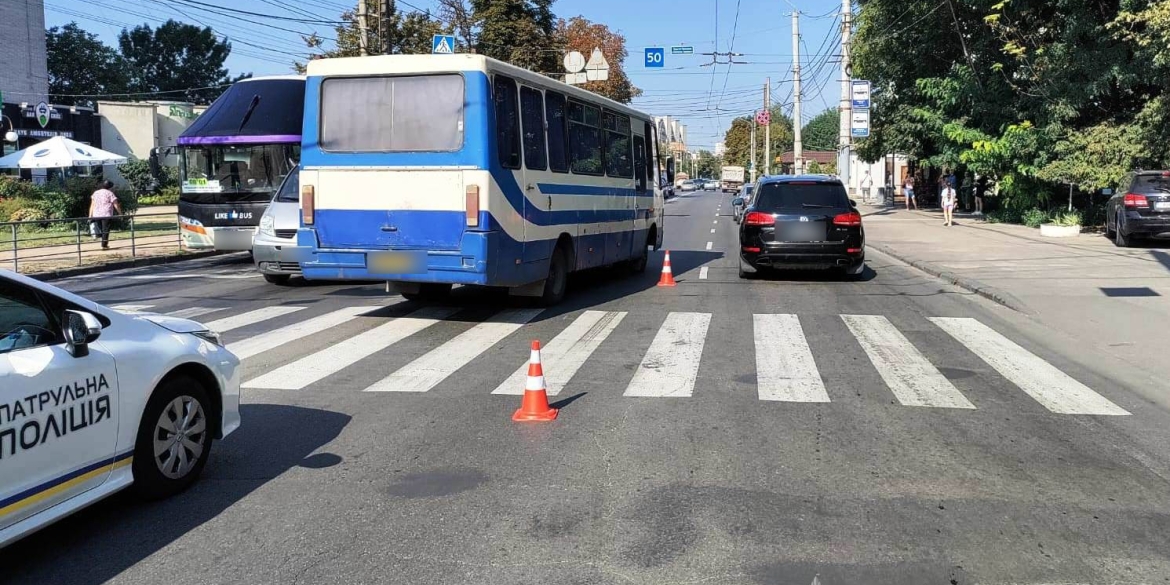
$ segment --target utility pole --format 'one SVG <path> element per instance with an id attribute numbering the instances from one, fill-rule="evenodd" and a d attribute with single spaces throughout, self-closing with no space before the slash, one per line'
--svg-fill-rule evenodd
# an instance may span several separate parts
<path id="1" fill-rule="evenodd" d="M 750 181 L 755 184 L 756 178 L 756 126 L 758 125 L 753 114 L 750 124 L 750 159 L 749 163 Z"/>
<path id="2" fill-rule="evenodd" d="M 794 9 L 792 16 L 793 35 L 792 39 L 794 60 L 793 61 L 794 97 L 793 117 L 794 135 L 794 163 L 793 174 L 802 174 L 804 169 L 803 152 L 801 137 L 801 128 L 802 124 L 801 117 L 801 74 L 799 46 L 798 12 Z"/>
<path id="3" fill-rule="evenodd" d="M 360 56 L 368 56 L 368 34 L 367 11 L 366 0 L 358 0 L 357 15 L 360 32 Z"/>
<path id="4" fill-rule="evenodd" d="M 853 193 L 850 182 L 851 170 L 851 112 L 852 108 L 851 85 L 852 87 L 850 56 L 851 22 L 852 11 L 851 0 L 842 0 L 842 53 L 840 114 L 839 143 L 837 173 L 841 178 L 848 192 Z"/>
<path id="5" fill-rule="evenodd" d="M 769 117 L 768 119 L 769 123 L 765 126 L 764 165 L 764 172 L 765 176 L 770 175 L 771 156 L 770 151 L 771 101 L 770 96 L 770 77 L 767 77 L 764 89 L 764 107 Z"/>
<path id="6" fill-rule="evenodd" d="M 378 51 L 379 54 L 391 54 L 391 49 L 388 35 L 390 12 L 389 5 L 391 0 L 379 0 L 378 28 L 377 26 L 379 44 Z"/>

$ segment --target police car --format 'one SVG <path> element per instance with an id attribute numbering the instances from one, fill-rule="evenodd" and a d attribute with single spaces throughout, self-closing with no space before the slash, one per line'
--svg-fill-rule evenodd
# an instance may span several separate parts
<path id="1" fill-rule="evenodd" d="M 0 547 L 128 486 L 145 498 L 160 498 L 179 492 L 195 481 L 208 460 L 213 440 L 226 436 L 239 426 L 239 359 L 223 347 L 217 335 L 194 321 L 150 314 L 122 314 L 52 286 L 0 269 Z"/>

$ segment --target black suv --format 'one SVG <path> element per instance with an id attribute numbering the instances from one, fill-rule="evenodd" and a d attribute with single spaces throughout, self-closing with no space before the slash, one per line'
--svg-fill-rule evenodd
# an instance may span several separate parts
<path id="1" fill-rule="evenodd" d="M 1112 197 L 1107 204 L 1105 225 L 1106 235 L 1113 239 L 1117 246 L 1124 247 L 1130 246 L 1135 238 L 1152 236 L 1165 232 L 1170 232 L 1170 171 L 1140 171 L 1130 173 L 1122 180 L 1121 187 Z"/>
<path id="2" fill-rule="evenodd" d="M 864 269 L 864 231 L 861 217 L 839 179 L 822 175 L 802 176 L 772 176 L 761 179 L 755 187 L 751 206 L 746 209 L 740 228 L 740 278 L 747 278 L 763 269 L 798 268 L 838 269 L 849 275 L 860 275 Z"/>

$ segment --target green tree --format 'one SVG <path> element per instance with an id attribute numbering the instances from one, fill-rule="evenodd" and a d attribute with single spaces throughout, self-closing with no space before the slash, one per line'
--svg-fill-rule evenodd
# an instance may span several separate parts
<path id="1" fill-rule="evenodd" d="M 381 19 L 370 18 L 367 33 L 367 51 L 368 55 L 387 54 L 430 54 L 433 35 L 450 33 L 451 28 L 438 21 L 428 12 L 413 11 L 403 15 L 398 9 L 394 0 L 389 0 L 387 8 Z M 324 50 L 324 40 L 315 33 L 304 38 L 309 49 L 314 52 L 314 58 L 355 57 L 361 55 L 361 35 L 358 17 L 355 8 L 342 12 L 334 32 L 337 41 L 332 49 Z M 366 0 L 368 14 L 376 14 L 380 0 Z M 306 67 L 304 63 L 296 62 L 293 66 L 296 71 L 303 74 Z"/>
<path id="2" fill-rule="evenodd" d="M 829 108 L 820 113 L 808 122 L 802 129 L 802 145 L 804 149 L 815 151 L 836 151 L 839 140 L 839 130 L 840 118 L 837 108 Z"/>
<path id="3" fill-rule="evenodd" d="M 724 141 L 726 150 L 723 158 L 724 164 L 740 166 L 750 169 L 749 163 L 751 147 L 751 128 L 755 123 L 753 117 L 745 116 L 733 120 L 730 128 L 725 134 Z M 792 150 L 794 136 L 792 120 L 784 114 L 779 106 L 774 106 L 771 113 L 770 132 L 771 142 L 772 168 L 777 170 L 779 157 L 785 152 Z M 765 128 L 756 126 L 756 150 L 755 167 L 758 173 L 763 173 L 766 168 L 764 164 Z"/>
<path id="4" fill-rule="evenodd" d="M 537 72 L 551 73 L 560 71 L 564 44 L 556 29 L 556 18 L 551 9 L 553 0 L 471 0 L 472 16 L 479 26 L 476 42 L 476 52 Z"/>
<path id="5" fill-rule="evenodd" d="M 698 177 L 713 178 L 719 178 L 722 164 L 721 159 L 708 150 L 700 150 L 696 159 L 696 168 Z"/>
<path id="6" fill-rule="evenodd" d="M 230 84 L 250 75 L 246 74 L 232 79 L 223 65 L 231 50 L 230 42 L 218 40 L 211 28 L 191 25 L 169 20 L 156 29 L 144 24 L 129 30 L 123 30 L 119 36 L 119 45 L 122 56 L 128 65 L 129 91 L 138 93 L 167 92 L 166 99 L 183 100 L 199 103 L 209 103 L 223 91 L 215 86 Z"/>
<path id="7" fill-rule="evenodd" d="M 129 78 L 126 65 L 117 50 L 102 43 L 95 34 L 83 30 L 73 21 L 61 27 L 51 27 L 46 32 L 46 45 L 49 79 L 49 90 L 54 103 L 92 106 L 95 100 L 91 98 L 74 98 L 69 95 L 82 94 L 109 94 L 126 92 L 129 84 Z"/>
<path id="8" fill-rule="evenodd" d="M 607 81 L 590 81 L 580 86 L 585 89 L 622 103 L 628 103 L 635 97 L 641 95 L 641 90 L 633 85 L 624 70 L 623 64 L 628 54 L 625 47 L 625 37 L 612 31 L 605 25 L 592 22 L 580 15 L 567 20 L 560 20 L 557 28 L 558 34 L 564 42 L 564 51 L 579 51 L 584 55 L 589 56 L 594 48 L 600 48 L 610 65 Z"/>

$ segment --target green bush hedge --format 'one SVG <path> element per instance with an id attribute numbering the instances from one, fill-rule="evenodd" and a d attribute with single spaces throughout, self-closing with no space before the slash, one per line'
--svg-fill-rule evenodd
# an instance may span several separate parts
<path id="1" fill-rule="evenodd" d="M 19 211 L 29 209 L 41 209 L 41 202 L 35 199 L 24 197 L 8 198 L 0 199 L 0 222 L 17 221 L 12 217 Z"/>
<path id="2" fill-rule="evenodd" d="M 140 206 L 176 205 L 179 199 L 179 188 L 175 186 L 162 187 L 159 194 L 145 195 L 138 198 L 138 202 Z"/>

